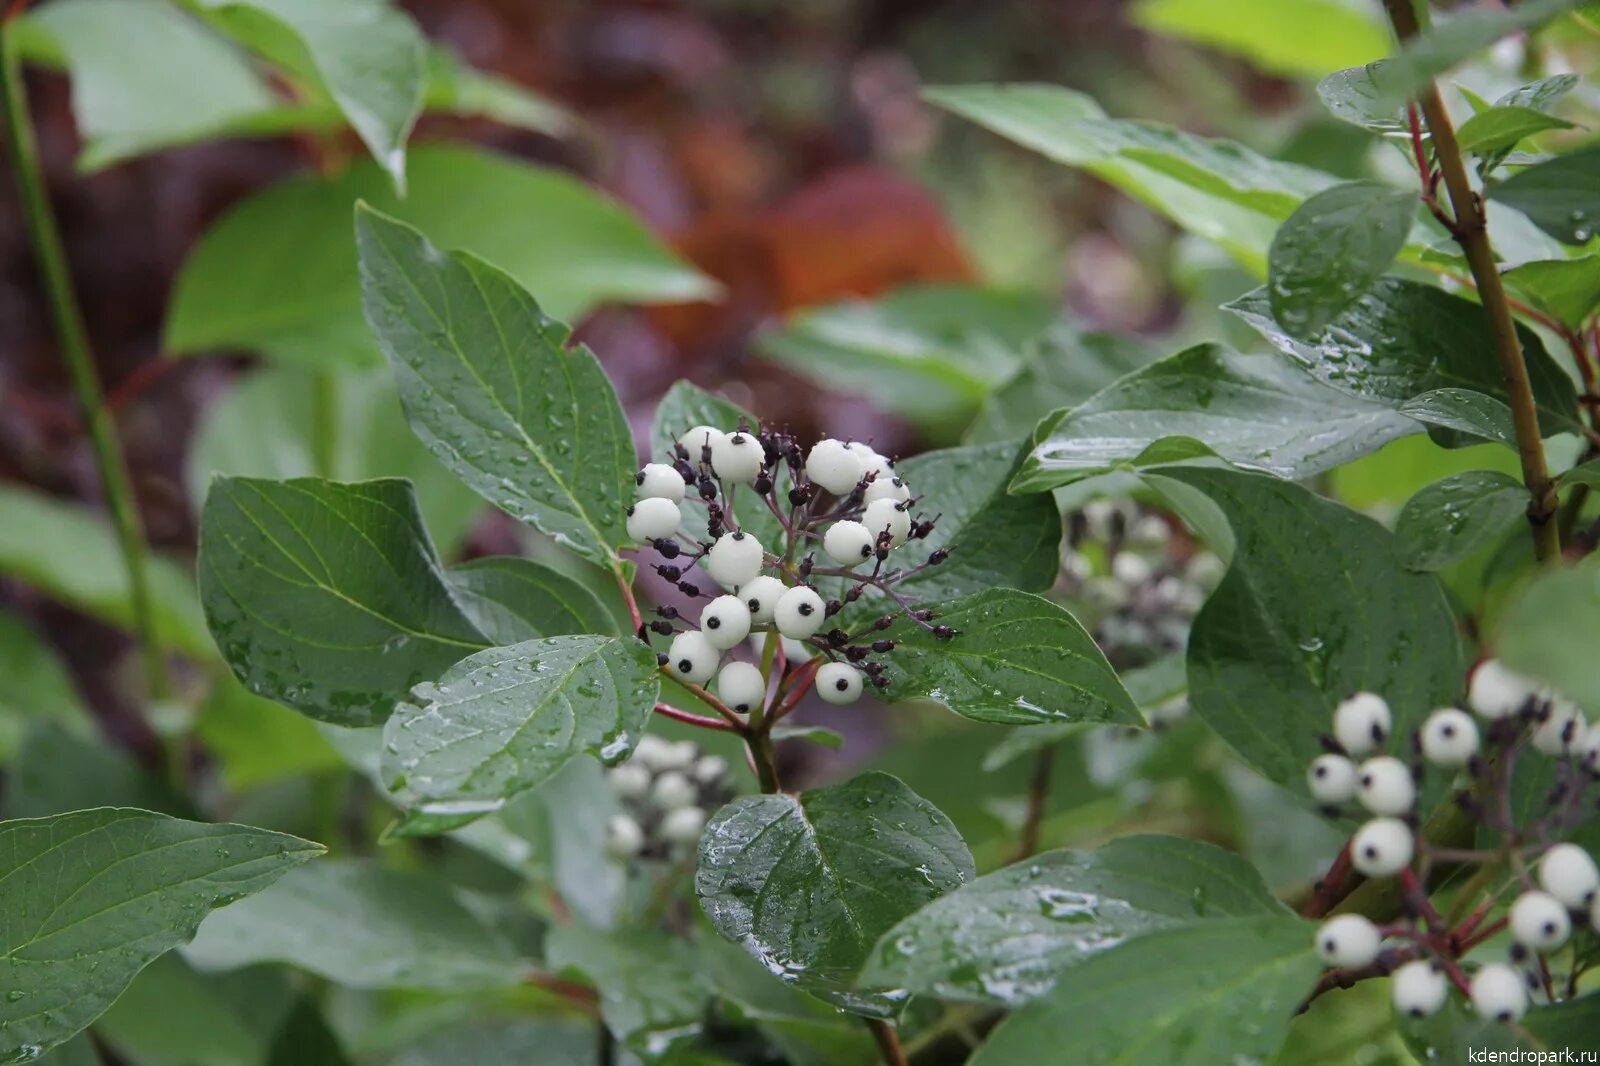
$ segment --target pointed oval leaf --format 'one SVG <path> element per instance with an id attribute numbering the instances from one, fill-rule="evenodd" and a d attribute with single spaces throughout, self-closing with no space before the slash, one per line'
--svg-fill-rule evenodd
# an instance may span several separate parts
<path id="1" fill-rule="evenodd" d="M 1386 271 L 1404 245 L 1419 206 L 1415 190 L 1401 190 L 1373 181 L 1356 181 L 1333 186 L 1307 198 L 1279 228 L 1268 254 L 1268 290 L 1275 319 L 1293 336 L 1303 338 L 1315 334 L 1368 289 Z"/>
<path id="2" fill-rule="evenodd" d="M 417 816 L 402 832 L 434 832 L 471 821 L 502 806 L 511 797 L 541 784 L 577 754 L 591 753 L 610 763 L 624 758 L 642 734 L 660 689 L 655 654 L 638 640 L 586 635 L 543 638 L 470 655 L 444 672 L 437 682 L 416 686 L 415 704 L 401 704 L 386 725 L 382 765 L 383 779 L 398 800 Z"/>
<path id="3" fill-rule="evenodd" d="M 1576 246 L 1587 244 L 1600 226 L 1600 147 L 1588 147 L 1526 168 L 1488 187 L 1488 196 L 1494 200 L 1521 211 L 1542 230 L 1563 243 Z"/>
<path id="4" fill-rule="evenodd" d="M 0 1062 L 27 1061 L 76 1034 L 102 1014 L 149 962 L 191 938 L 203 918 L 213 910 L 265 888 L 294 867 L 324 852 L 321 846 L 295 837 L 240 825 L 190 822 L 134 808 L 102 808 L 0 823 L 0 990 Z"/>
<path id="5" fill-rule="evenodd" d="M 1040 420 L 1055 411 L 1075 406 L 1128 374 L 1153 362 L 1159 351 L 1143 339 L 1108 331 L 1083 331 L 1058 323 L 1029 347 L 1026 362 L 1014 376 L 989 395 L 968 434 L 969 443 L 1011 441 L 1032 437 Z"/>
<path id="6" fill-rule="evenodd" d="M 495 644 L 508 645 L 540 637 L 573 634 L 614 634 L 616 627 L 609 611 L 588 587 L 551 568 L 521 557 L 499 556 L 476 559 L 451 569 L 446 576 L 454 591 L 458 605 L 479 631 Z"/>
<path id="7" fill-rule="evenodd" d="M 1529 500 L 1527 490 L 1514 478 L 1497 471 L 1468 471 L 1441 480 L 1416 493 L 1403 508 L 1395 526 L 1395 551 L 1410 569 L 1426 571 L 1441 570 L 1500 538 L 1525 519 Z"/>
<path id="8" fill-rule="evenodd" d="M 1568 259 L 1549 259 L 1528 261 L 1506 270 L 1501 276 L 1509 289 L 1574 329 L 1580 328 L 1584 322 L 1600 305 L 1600 255 L 1587 255 Z"/>
<path id="9" fill-rule="evenodd" d="M 1495 106 L 1472 116 L 1457 131 L 1460 150 L 1481 155 L 1489 155 L 1512 147 L 1525 138 L 1552 129 L 1570 129 L 1575 124 L 1530 107 L 1516 106 Z"/>
<path id="10" fill-rule="evenodd" d="M 1514 420 L 1509 406 L 1503 401 L 1472 389 L 1444 388 L 1420 393 L 1398 406 L 1400 413 L 1425 424 L 1501 443 L 1513 448 L 1517 447 Z"/>
<path id="11" fill-rule="evenodd" d="M 860 979 L 861 986 L 903 988 L 942 999 L 1016 1006 L 1046 994 L 1064 971 L 1135 936 L 1180 925 L 1255 915 L 1289 915 L 1245 859 L 1205 842 L 1170 836 L 1136 835 L 1119 838 L 1094 852 L 1060 851 L 1045 852 L 984 876 L 928 904 L 882 936 Z"/>
<path id="12" fill-rule="evenodd" d="M 741 945 L 777 977 L 862 1013 L 889 1014 L 904 996 L 850 996 L 856 976 L 878 938 L 901 919 L 974 876 L 973 858 L 950 820 L 896 778 L 871 771 L 841 785 L 801 793 L 742 797 L 719 810 L 700 839 L 696 892 L 707 917 L 723 937 Z"/>

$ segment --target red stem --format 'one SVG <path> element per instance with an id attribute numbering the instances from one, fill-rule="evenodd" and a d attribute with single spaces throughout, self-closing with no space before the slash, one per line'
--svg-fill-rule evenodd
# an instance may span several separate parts
<path id="1" fill-rule="evenodd" d="M 107 396 L 106 405 L 109 410 L 116 411 L 164 379 L 180 365 L 178 360 L 160 357 L 141 364 L 125 377 Z"/>
<path id="2" fill-rule="evenodd" d="M 767 719 L 770 724 L 781 719 L 792 711 L 804 697 L 823 661 L 820 655 L 809 660 L 797 669 L 790 681 L 788 689 Z"/>
<path id="3" fill-rule="evenodd" d="M 1474 948 L 1503 930 L 1509 924 L 1509 918 L 1502 917 L 1474 934 L 1465 938 L 1461 941 L 1460 954 L 1464 956 Z"/>
<path id="4" fill-rule="evenodd" d="M 664 702 L 657 702 L 654 707 L 655 712 L 671 719 L 701 728 L 724 731 L 737 731 L 733 725 L 724 721 L 692 713 Z"/>
<path id="5" fill-rule="evenodd" d="M 617 585 L 627 606 L 631 620 L 633 632 L 637 634 L 641 629 L 643 625 L 641 614 L 637 601 L 630 584 L 624 577 L 620 563 L 614 563 L 612 569 Z"/>
<path id="6" fill-rule="evenodd" d="M 1310 899 L 1303 905 L 1301 915 L 1307 918 L 1320 918 L 1330 912 L 1348 893 L 1343 889 L 1352 871 L 1348 841 L 1333 861 L 1324 877 L 1319 881 Z"/>

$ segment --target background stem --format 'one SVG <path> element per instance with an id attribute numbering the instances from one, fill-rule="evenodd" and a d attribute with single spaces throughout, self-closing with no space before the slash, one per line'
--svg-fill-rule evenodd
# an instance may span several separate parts
<path id="1" fill-rule="evenodd" d="M 908 1060 L 900 1043 L 897 1032 L 894 1026 L 880 1019 L 864 1019 L 878 1045 L 882 1059 L 886 1066 L 907 1066 Z"/>
<path id="2" fill-rule="evenodd" d="M 49 204 L 9 19 L 0 23 L 0 109 L 4 110 L 7 150 L 13 165 L 22 211 L 50 312 L 88 435 L 124 562 L 136 634 L 141 650 L 148 695 L 162 699 L 169 691 L 166 663 L 155 619 L 147 572 L 148 549 L 115 426 L 106 405 L 56 223 Z"/>

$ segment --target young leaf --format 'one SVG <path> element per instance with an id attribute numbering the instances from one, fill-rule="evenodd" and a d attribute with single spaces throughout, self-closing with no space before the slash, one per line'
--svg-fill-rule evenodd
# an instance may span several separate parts
<path id="1" fill-rule="evenodd" d="M 935 900 L 882 935 L 859 980 L 863 988 L 902 988 L 943 999 L 1015 1007 L 1046 994 L 1064 971 L 1135 936 L 1162 929 L 1228 918 L 1290 914 L 1277 902 L 1250 863 L 1213 845 L 1174 836 L 1137 835 L 1120 838 L 1093 852 L 1055 851 L 1040 854 L 980 878 Z"/>
<path id="2" fill-rule="evenodd" d="M 350 484 L 307 478 L 279 481 L 221 477 L 214 482 L 201 517 L 200 586 L 210 628 L 225 659 L 249 689 L 320 720 L 358 727 L 380 723 L 411 686 L 437 676 L 458 659 L 489 644 L 462 609 L 423 527 L 409 483 L 390 479 Z"/>
<path id="3" fill-rule="evenodd" d="M 151 960 L 189 939 L 209 912 L 268 886 L 292 868 L 322 853 L 320 845 L 286 835 L 239 825 L 196 823 L 135 809 L 103 808 L 0 823 L 0 989 L 0 1062 L 26 1061 L 69 1039 L 99 1016 Z"/>
<path id="4" fill-rule="evenodd" d="M 801 793 L 741 797 L 716 812 L 701 838 L 695 891 L 709 920 L 724 938 L 740 944 L 776 976 L 857 1013 L 891 1015 L 905 997 L 851 995 L 855 978 L 878 938 L 901 919 L 974 876 L 972 857 L 949 819 L 894 777 L 871 771 L 841 785 Z"/>
<path id="5" fill-rule="evenodd" d="M 1462 151 L 1488 156 L 1512 147 L 1525 138 L 1552 129 L 1571 129 L 1572 123 L 1532 108 L 1516 106 L 1495 106 L 1474 116 L 1461 125 L 1457 132 L 1459 146 Z"/>
<path id="6" fill-rule="evenodd" d="M 525 558 L 496 556 L 477 559 L 451 569 L 445 577 L 455 592 L 455 600 L 477 629 L 498 645 L 508 645 L 540 637 L 573 634 L 613 634 L 616 628 L 608 610 L 588 587 L 557 571 Z"/>
<path id="7" fill-rule="evenodd" d="M 1396 278 L 1385 278 L 1319 332 L 1304 341 L 1291 336 L 1280 327 L 1272 315 L 1266 290 L 1257 288 L 1226 307 L 1253 327 L 1278 349 L 1301 363 L 1319 380 L 1350 394 L 1397 406 L 1423 392 L 1446 387 L 1465 388 L 1498 397 L 1505 391 L 1485 312 L 1480 305 L 1428 285 Z M 1543 432 L 1548 435 L 1576 430 L 1576 393 L 1571 378 L 1551 359 L 1537 335 L 1519 325 L 1518 329 Z"/>
<path id="8" fill-rule="evenodd" d="M 1267 287 L 1274 317 L 1292 337 L 1307 338 L 1317 333 L 1372 286 L 1403 248 L 1417 211 L 1418 199 L 1414 190 L 1401 190 L 1373 181 L 1355 181 L 1328 188 L 1306 199 L 1280 227 L 1269 250 Z"/>
<path id="9" fill-rule="evenodd" d="M 1508 405 L 1500 399 L 1471 389 L 1455 388 L 1442 388 L 1420 393 L 1400 404 L 1398 412 L 1422 423 L 1500 443 L 1512 448 L 1517 446 L 1513 415 Z"/>
<path id="10" fill-rule="evenodd" d="M 1375 59 L 1388 51 L 1390 37 L 1382 22 L 1365 9 L 1336 0 L 1244 0 L 1141 0 L 1131 8 L 1132 21 L 1152 31 L 1193 41 L 1243 56 L 1268 73 L 1319 76 L 1338 68 Z"/>
<path id="11" fill-rule="evenodd" d="M 460 903 L 447 884 L 413 872 L 387 869 L 359 860 L 328 860 L 295 871 L 267 890 L 207 920 L 183 953 L 188 962 L 206 971 L 232 970 L 267 962 L 282 962 L 354 989 L 433 988 L 456 991 L 515 986 L 525 978 L 529 967 L 503 938 Z"/>
<path id="12" fill-rule="evenodd" d="M 417 704 L 401 704 L 385 728 L 382 770 L 386 785 L 413 815 L 400 832 L 435 832 L 469 822 L 502 806 L 508 798 L 541 784 L 571 758 L 586 751 L 610 763 L 626 757 L 643 731 L 660 689 L 655 657 L 648 646 L 636 640 L 587 635 L 544 638 L 473 654 L 451 667 L 435 684 L 418 685 L 413 694 Z"/>
<path id="13" fill-rule="evenodd" d="M 1500 615 L 1491 647 L 1512 669 L 1544 682 L 1592 713 L 1600 712 L 1600 672 L 1594 669 L 1593 627 L 1600 623 L 1600 567 L 1593 558 L 1574 567 L 1542 571 L 1523 587 Z"/>
<path id="14" fill-rule="evenodd" d="M 1235 541 L 1231 567 L 1196 618 L 1186 654 L 1190 705 L 1251 765 L 1273 781 L 1303 790 L 1306 766 L 1322 751 L 1318 738 L 1329 730 L 1334 705 L 1361 689 L 1382 694 L 1393 708 L 1395 735 L 1404 736 L 1434 708 L 1450 704 L 1460 695 L 1466 670 L 1453 617 L 1436 578 L 1403 569 L 1389 533 L 1375 522 L 1294 484 L 1261 475 L 1193 466 L 1161 468 L 1144 476 L 1158 492 L 1173 481 L 1204 493 L 1225 514 Z"/>
<path id="15" fill-rule="evenodd" d="M 357 212 L 357 236 L 368 320 L 395 371 L 403 404 L 415 432 L 445 464 L 485 498 L 575 552 L 600 563 L 617 562 L 616 548 L 627 542 L 625 511 L 631 498 L 636 453 L 622 408 L 597 359 L 585 348 L 567 349 L 568 328 L 549 318 L 513 278 L 466 254 L 440 254 L 417 230 L 362 205 Z"/>
<path id="16" fill-rule="evenodd" d="M 1570 259 L 1536 260 L 1522 263 L 1504 272 L 1501 277 L 1510 290 L 1573 329 L 1579 328 L 1600 305 L 1600 255 L 1588 255 Z"/>
<path id="17" fill-rule="evenodd" d="M 1058 323 L 1030 346 L 1024 365 L 1013 377 L 989 395 L 968 433 L 969 443 L 991 443 L 1031 437 L 1038 422 L 1053 411 L 1077 405 L 1125 375 L 1151 363 L 1158 355 L 1157 349 L 1141 339 L 1107 331 L 1083 331 Z"/>
<path id="18" fill-rule="evenodd" d="M 897 641 L 885 697 L 895 701 L 921 697 L 937 701 L 966 718 L 995 724 L 1026 725 L 1065 721 L 1142 723 L 1142 717 L 1093 639 L 1067 610 L 1041 597 L 1006 588 L 995 588 L 939 605 L 936 623 L 955 628 L 956 636 L 943 640 L 902 616 L 883 636 Z"/>
<path id="19" fill-rule="evenodd" d="M 1213 344 L 1202 344 L 1135 371 L 1074 408 L 1062 410 L 1040 424 L 1034 447 L 1011 486 L 1013 492 L 1038 492 L 1073 483 L 1133 460 L 1155 441 L 1175 435 L 1195 438 L 1239 466 L 1263 470 L 1288 478 L 1305 478 L 1350 461 L 1416 429 L 1411 420 L 1395 413 L 1391 407 L 1330 388 L 1293 363 L 1274 356 L 1240 355 Z"/>
<path id="20" fill-rule="evenodd" d="M 1313 946 L 1313 927 L 1290 915 L 1275 915 L 1221 920 L 1150 933 L 1074 967 L 1059 978 L 1051 992 L 1004 1019 L 970 1061 L 970 1066 L 1008 1066 L 1015 1063 L 1051 1061 L 1063 1048 L 1071 1048 L 1072 1062 L 1089 1066 L 1157 1061 L 1174 1066 L 1205 1066 L 1221 1062 L 1266 1062 L 1280 1046 L 1297 1004 L 1310 992 L 1322 967 Z"/>
<path id="21" fill-rule="evenodd" d="M 553 971 L 574 970 L 588 978 L 599 989 L 604 1023 L 617 1040 L 648 1062 L 660 1060 L 678 1046 L 694 1040 L 701 1032 L 709 995 L 695 965 L 694 956 L 689 944 L 665 931 L 632 929 L 622 932 L 606 932 L 568 923 L 551 929 L 546 939 L 547 964 Z"/>
<path id="22" fill-rule="evenodd" d="M 1395 526 L 1395 552 L 1404 564 L 1413 570 L 1432 571 L 1443 569 L 1499 538 L 1526 518 L 1529 495 L 1519 480 L 1497 471 L 1480 470 L 1462 473 L 1441 480 L 1414 495 L 1403 508 Z"/>
<path id="23" fill-rule="evenodd" d="M 1600 145 L 1565 154 L 1527 168 L 1489 186 L 1487 194 L 1491 199 L 1520 211 L 1542 230 L 1563 243 L 1578 246 L 1586 244 L 1600 225 Z"/>

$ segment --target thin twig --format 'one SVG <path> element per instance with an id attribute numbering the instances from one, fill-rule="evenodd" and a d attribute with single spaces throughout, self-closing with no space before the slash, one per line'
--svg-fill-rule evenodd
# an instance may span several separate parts
<path id="1" fill-rule="evenodd" d="M 884 1066 L 907 1066 L 908 1060 L 899 1040 L 897 1031 L 893 1025 L 881 1019 L 868 1018 L 864 1020 L 877 1043 Z"/>
<path id="2" fill-rule="evenodd" d="M 1041 828 L 1049 797 L 1051 777 L 1055 755 L 1055 747 L 1047 746 L 1036 753 L 1028 790 L 1026 815 L 1021 829 L 1018 846 L 1013 861 L 1020 861 L 1034 854 L 1038 849 Z"/>
<path id="3" fill-rule="evenodd" d="M 654 712 L 671 719 L 701 728 L 723 731 L 737 732 L 735 726 L 722 720 L 695 714 L 664 702 L 657 702 L 654 706 Z"/>

